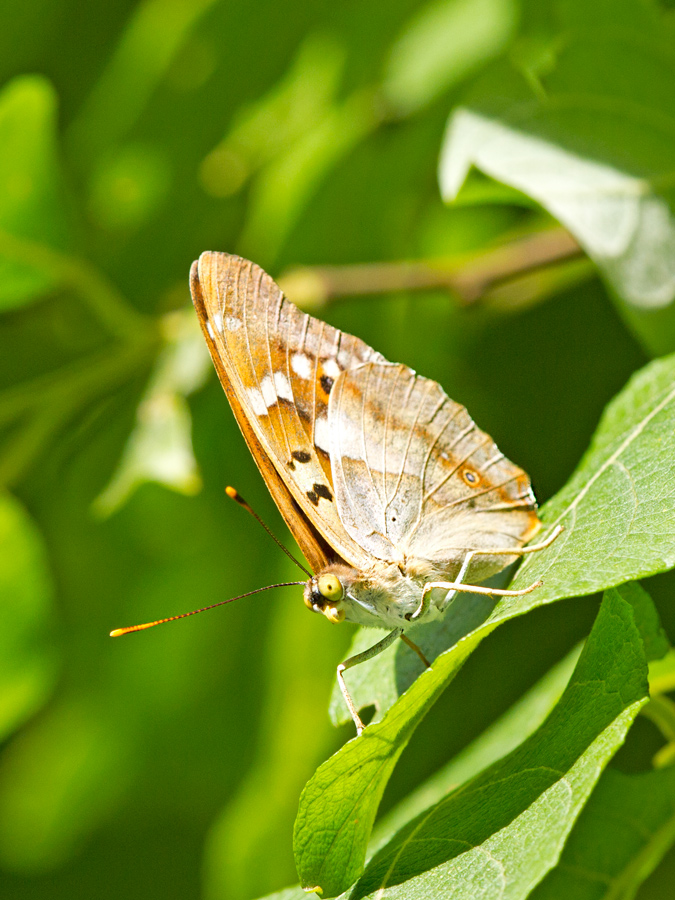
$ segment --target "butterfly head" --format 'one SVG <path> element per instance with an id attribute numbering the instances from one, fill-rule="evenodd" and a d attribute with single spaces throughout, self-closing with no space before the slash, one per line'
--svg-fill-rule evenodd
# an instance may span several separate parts
<path id="1" fill-rule="evenodd" d="M 337 624 L 345 620 L 348 597 L 348 588 L 353 579 L 350 575 L 354 572 L 345 566 L 332 565 L 313 577 L 305 584 L 304 600 L 307 607 L 312 611 L 324 615 L 330 622 Z"/>
<path id="2" fill-rule="evenodd" d="M 402 577 L 397 567 L 383 566 L 381 570 L 375 568 L 366 573 L 342 564 L 331 564 L 305 582 L 304 600 L 307 607 L 314 612 L 322 614 L 334 625 L 344 621 L 362 625 L 380 627 L 395 627 L 406 624 L 405 611 L 414 611 L 419 603 L 419 591 L 411 590 L 412 585 Z"/>

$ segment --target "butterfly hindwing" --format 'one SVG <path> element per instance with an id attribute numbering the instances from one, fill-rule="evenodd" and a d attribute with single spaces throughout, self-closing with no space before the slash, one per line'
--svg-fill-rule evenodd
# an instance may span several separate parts
<path id="1" fill-rule="evenodd" d="M 427 559 L 438 573 L 454 576 L 468 549 L 519 548 L 538 528 L 535 502 L 527 475 L 502 455 L 490 437 L 478 429 L 464 407 L 448 398 L 438 383 L 417 375 L 403 365 L 371 363 L 343 373 L 332 390 L 329 412 L 334 483 L 339 515 L 350 536 L 376 558 L 397 562 Z M 482 557 L 481 573 L 503 568 L 505 558 Z"/>

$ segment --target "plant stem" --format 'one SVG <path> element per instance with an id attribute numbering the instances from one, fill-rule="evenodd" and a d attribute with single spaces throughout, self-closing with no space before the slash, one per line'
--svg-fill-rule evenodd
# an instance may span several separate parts
<path id="1" fill-rule="evenodd" d="M 301 267 L 289 271 L 279 279 L 280 286 L 294 302 L 306 307 L 317 306 L 337 298 L 355 295 L 407 290 L 451 289 L 466 304 L 472 304 L 500 283 L 560 261 L 567 261 L 582 254 L 579 246 L 571 235 L 561 227 L 529 235 L 493 249 L 463 258 L 420 261 L 405 261 L 336 266 Z"/>

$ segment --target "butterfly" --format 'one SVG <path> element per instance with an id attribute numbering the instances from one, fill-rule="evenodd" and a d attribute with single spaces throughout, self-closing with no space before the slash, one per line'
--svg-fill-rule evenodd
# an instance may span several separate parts
<path id="1" fill-rule="evenodd" d="M 548 547 L 557 532 L 540 544 L 524 548 L 540 527 L 536 502 L 527 474 L 503 456 L 490 436 L 478 429 L 464 407 L 450 399 L 437 382 L 419 375 L 404 365 L 391 363 L 357 337 L 342 332 L 296 308 L 259 266 L 235 255 L 206 251 L 192 266 L 190 291 L 213 362 L 238 424 L 275 503 L 313 571 L 303 590 L 307 607 L 335 624 L 344 621 L 391 630 L 387 636 L 368 650 L 340 663 L 336 676 L 359 735 L 364 727 L 344 679 L 345 670 L 379 653 L 400 636 L 427 662 L 421 650 L 404 634 L 412 625 L 442 615 L 458 590 L 495 595 L 516 595 L 534 590 L 540 581 L 521 591 L 498 590 L 477 585 L 525 553 Z"/>

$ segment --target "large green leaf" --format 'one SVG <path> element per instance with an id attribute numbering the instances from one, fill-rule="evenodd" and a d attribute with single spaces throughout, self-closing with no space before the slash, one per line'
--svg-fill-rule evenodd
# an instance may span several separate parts
<path id="1" fill-rule="evenodd" d="M 440 887 L 457 898 L 473 898 L 479 885 L 485 896 L 525 898 L 532 888 L 555 863 L 569 831 L 608 761 L 623 741 L 633 719 L 646 697 L 646 661 L 631 605 L 616 591 L 607 592 L 603 606 L 566 691 L 545 724 L 518 748 L 407 825 L 373 860 L 349 897 L 358 898 L 369 896 L 418 898 L 436 896 Z M 537 853 L 530 853 L 533 840 L 537 845 Z"/>
<path id="2" fill-rule="evenodd" d="M 517 747 L 540 726 L 559 700 L 568 683 L 582 648 L 578 645 L 545 675 L 509 709 L 474 740 L 437 772 L 406 797 L 384 817 L 378 821 L 373 833 L 370 852 L 380 847 L 415 816 L 435 803 L 455 788 L 464 783 Z"/>
<path id="3" fill-rule="evenodd" d="M 675 769 L 671 768 L 630 776 L 610 768 L 604 773 L 571 834 L 558 864 L 531 894 L 532 900 L 558 900 L 563 897 L 569 900 L 631 900 L 642 882 L 653 870 L 675 840 Z"/>
<path id="4" fill-rule="evenodd" d="M 675 75 L 675 50 L 657 5 L 636 0 L 601 0 L 592 4 L 576 0 L 556 5 L 556 32 L 545 52 L 499 66 L 475 87 L 463 106 L 451 114 L 440 163 L 441 189 L 446 200 L 454 199 L 472 165 L 538 201 L 572 232 L 625 302 L 646 311 L 666 306 L 675 299 L 675 194 L 672 176 L 675 165 L 675 98 L 669 87 Z"/>
<path id="5" fill-rule="evenodd" d="M 349 897 L 383 896 L 436 897 L 440 886 L 453 885 L 453 896 L 474 897 L 479 883 L 499 897 L 507 884 L 512 897 L 523 897 L 555 863 L 565 839 L 605 765 L 622 742 L 629 725 L 647 698 L 646 661 L 644 648 L 630 595 L 609 591 L 568 688 L 546 723 L 516 750 L 405 827 L 392 842 L 375 856 Z M 296 860 L 304 888 L 320 888 L 324 896 L 333 896 L 348 887 L 362 872 L 367 839 L 384 783 L 381 773 L 390 771 L 406 733 L 424 712 L 423 675 L 384 719 L 325 763 L 303 791 L 296 827 Z M 440 657 L 431 673 L 462 651 L 458 647 Z M 528 853 L 529 835 L 538 834 L 537 854 Z M 401 707 L 407 706 L 414 714 L 405 722 Z M 473 644 L 468 637 L 459 646 Z"/>
<path id="6" fill-rule="evenodd" d="M 468 780 L 515 747 L 539 727 L 560 698 L 568 682 L 581 651 L 581 646 L 575 648 L 543 677 L 511 708 L 438 772 L 405 798 L 388 814 L 378 822 L 373 832 L 369 854 L 383 846 L 404 825 L 420 812 L 432 805 L 454 788 Z M 298 885 L 276 893 L 263 900 L 294 900 L 307 896 Z"/>
<path id="7" fill-rule="evenodd" d="M 55 659 L 49 647 L 48 633 L 51 615 L 51 597 L 52 587 L 42 540 L 35 527 L 17 501 L 8 494 L 0 494 L 0 740 L 5 738 L 39 708 L 48 695 L 54 681 Z"/>
<path id="8" fill-rule="evenodd" d="M 448 763 L 410 794 L 383 818 L 379 820 L 374 830 L 370 851 L 377 849 L 399 829 L 419 813 L 517 747 L 540 726 L 558 701 L 567 685 L 582 648 L 577 645 L 508 710 Z M 665 660 L 672 664 L 672 652 L 651 598 L 635 581 L 619 587 L 622 597 L 632 605 L 641 634 L 649 667 L 650 694 L 660 693 L 666 674 Z"/>
<path id="9" fill-rule="evenodd" d="M 11 81 L 0 94 L 0 310 L 24 304 L 49 288 L 54 282 L 53 275 L 33 266 L 26 260 L 16 260 L 11 248 L 6 247 L 2 233 L 59 247 L 66 243 L 68 232 L 62 194 L 63 189 L 57 159 L 56 136 L 56 97 L 50 83 L 40 76 L 22 76 Z"/>
<path id="10" fill-rule="evenodd" d="M 544 586 L 523 597 L 506 599 L 495 606 L 489 599 L 464 594 L 457 596 L 440 625 L 421 625 L 411 634 L 431 659 L 480 626 L 490 630 L 502 621 L 558 599 L 593 593 L 631 579 L 639 579 L 675 566 L 675 472 L 671 463 L 675 455 L 675 355 L 652 363 L 635 375 L 606 409 L 589 448 L 567 485 L 541 509 L 545 535 L 558 523 L 566 529 L 550 548 L 528 557 L 518 572 L 512 587 L 523 587 L 541 578 Z M 422 665 L 407 647 L 393 647 L 373 660 L 349 671 L 347 678 L 358 707 L 374 704 L 380 717 L 420 672 Z M 365 630 L 358 635 L 353 651 L 373 644 L 379 633 Z M 334 694 L 333 707 L 335 718 L 347 720 L 340 697 Z"/>

